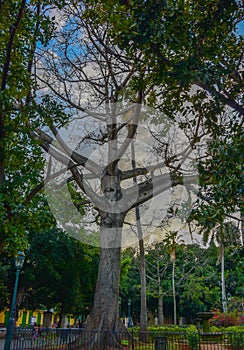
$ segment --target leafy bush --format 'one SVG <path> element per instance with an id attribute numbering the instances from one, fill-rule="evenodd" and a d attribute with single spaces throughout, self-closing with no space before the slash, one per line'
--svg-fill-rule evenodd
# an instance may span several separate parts
<path id="1" fill-rule="evenodd" d="M 238 325 L 244 326 L 244 315 L 241 315 L 238 320 Z"/>
<path id="2" fill-rule="evenodd" d="M 147 329 L 147 331 L 154 332 L 174 332 L 179 333 L 198 332 L 197 327 L 194 325 L 190 325 L 182 327 L 183 326 L 173 325 L 167 325 L 163 326 L 149 326 Z"/>
<path id="3" fill-rule="evenodd" d="M 243 348 L 244 346 L 244 332 L 242 333 L 233 333 L 231 337 L 229 337 L 229 341 L 233 349 L 238 350 Z"/>
<path id="4" fill-rule="evenodd" d="M 198 349 L 195 344 L 200 340 L 195 338 L 199 338 L 197 327 L 194 325 L 183 326 L 173 325 L 166 325 L 164 326 L 149 326 L 146 330 L 151 333 L 149 335 L 150 342 L 154 342 L 157 337 L 162 335 L 162 333 L 166 336 L 168 340 L 175 340 L 176 338 L 182 341 L 186 341 L 190 339 L 190 341 L 194 347 L 191 349 Z M 134 327 L 132 331 L 136 334 L 138 331 L 139 333 L 139 327 Z"/>
<path id="5" fill-rule="evenodd" d="M 233 315 L 229 314 L 221 313 L 215 313 L 213 317 L 209 320 L 209 323 L 211 326 L 224 327 L 234 326 L 236 323 L 236 319 Z"/>
<path id="6" fill-rule="evenodd" d="M 227 333 L 231 333 L 238 332 L 236 333 L 244 332 L 244 327 L 242 326 L 231 326 L 227 327 L 221 326 L 223 327 L 212 326 L 211 328 L 211 332 L 216 333 L 220 332 Z"/>
<path id="7" fill-rule="evenodd" d="M 198 350 L 200 345 L 200 338 L 199 334 L 195 333 L 189 332 L 187 336 L 188 340 L 188 343 L 192 350 Z"/>

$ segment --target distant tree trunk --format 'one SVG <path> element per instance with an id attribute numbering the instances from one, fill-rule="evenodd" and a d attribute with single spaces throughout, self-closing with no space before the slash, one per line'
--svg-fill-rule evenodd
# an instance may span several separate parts
<path id="1" fill-rule="evenodd" d="M 160 273 L 159 268 L 159 263 L 157 260 L 157 268 L 158 286 L 158 319 L 159 325 L 163 325 L 164 323 L 164 317 L 163 300 L 162 289 Z"/>
<path id="2" fill-rule="evenodd" d="M 163 300 L 162 290 L 161 289 L 161 294 L 159 295 L 158 302 L 158 319 L 159 325 L 163 325 L 164 323 L 164 315 Z"/>
<path id="3" fill-rule="evenodd" d="M 173 320 L 175 321 L 173 321 L 176 326 L 177 322 L 177 316 L 176 301 L 175 284 L 175 260 L 173 260 L 172 271 L 172 284 L 173 300 Z"/>
<path id="4" fill-rule="evenodd" d="M 58 328 L 62 328 L 63 318 L 63 313 L 64 315 L 63 310 L 63 303 L 61 303 L 61 306 L 59 315 Z"/>
<path id="5" fill-rule="evenodd" d="M 140 211 L 139 207 L 135 207 L 135 214 L 137 226 L 137 233 L 139 242 L 140 258 L 140 270 L 141 288 L 141 292 L 140 313 L 140 331 L 143 332 L 147 330 L 147 310 L 146 289 L 146 268 L 145 253 L 143 235 L 141 225 L 140 215 Z M 135 150 L 134 143 L 132 140 L 131 144 L 132 162 L 132 169 L 135 169 L 136 166 L 135 161 Z M 134 176 L 133 181 L 135 185 L 137 182 L 136 178 Z"/>
<path id="6" fill-rule="evenodd" d="M 136 211 L 137 229 L 139 241 L 140 257 L 140 268 L 141 288 L 141 293 L 140 314 L 140 331 L 144 332 L 145 331 L 147 330 L 147 310 L 146 289 L 146 266 L 145 255 L 144 242 L 142 234 L 139 209 L 137 206 Z"/>
<path id="7" fill-rule="evenodd" d="M 170 260 L 172 263 L 172 286 L 173 304 L 173 322 L 176 326 L 177 322 L 177 311 L 176 300 L 175 283 L 175 268 L 176 254 L 175 241 L 175 237 L 173 237 L 172 246 L 170 253 Z"/>
<path id="8" fill-rule="evenodd" d="M 224 277 L 225 269 L 224 252 L 224 244 L 225 243 L 221 242 L 221 278 L 222 296 L 222 301 L 223 311 L 224 313 L 227 312 L 227 303 L 226 296 L 225 279 L 225 275 Z"/>
<path id="9" fill-rule="evenodd" d="M 244 217 L 242 213 L 241 216 L 241 243 L 244 247 Z"/>

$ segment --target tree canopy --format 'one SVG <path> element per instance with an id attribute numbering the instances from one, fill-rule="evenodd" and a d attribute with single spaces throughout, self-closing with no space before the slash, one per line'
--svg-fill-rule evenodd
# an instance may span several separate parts
<path id="1" fill-rule="evenodd" d="M 38 143 L 31 136 L 31 132 L 43 122 L 36 113 L 34 94 L 36 83 L 32 75 L 34 55 L 37 43 L 46 45 L 51 36 L 53 26 L 50 17 L 45 14 L 45 8 L 49 5 L 49 1 L 11 1 L 1 1 L 0 6 L 1 21 L 0 28 L 1 32 L 0 45 L 1 49 L 0 58 L 1 75 L 0 80 L 0 173 L 0 188 L 1 192 L 0 205 L 1 234 L 0 247 L 2 253 L 8 255 L 14 255 L 17 251 L 26 249 L 27 245 L 26 233 L 32 228 L 37 229 L 44 226 L 48 219 L 48 211 L 42 211 L 42 203 L 45 204 L 45 200 L 37 195 L 42 186 L 44 160 Z"/>

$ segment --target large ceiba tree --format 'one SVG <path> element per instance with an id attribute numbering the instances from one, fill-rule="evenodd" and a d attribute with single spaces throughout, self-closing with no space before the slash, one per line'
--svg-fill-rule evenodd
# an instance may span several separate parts
<path id="1" fill-rule="evenodd" d="M 202 17 L 209 19 L 210 4 L 200 13 L 200 2 L 195 4 L 194 13 L 199 16 L 189 18 L 194 5 L 190 3 L 183 10 L 179 10 L 181 2 L 174 8 L 166 4 L 160 13 L 154 10 L 153 22 L 150 18 L 154 6 L 148 1 L 148 7 L 122 4 L 115 2 L 90 4 L 86 7 L 84 3 L 70 2 L 59 15 L 62 24 L 47 51 L 39 52 L 40 62 L 37 66 L 37 74 L 41 85 L 67 109 L 75 122 L 73 126 L 76 130 L 73 136 L 60 130 L 50 121 L 50 133 L 40 130 L 33 134 L 51 158 L 47 172 L 47 181 L 68 170 L 71 176 L 58 178 L 51 187 L 51 191 L 73 182 L 82 196 L 98 213 L 96 220 L 99 224 L 100 264 L 93 308 L 87 324 L 89 329 L 108 330 L 121 329 L 118 317 L 118 307 L 121 245 L 123 245 L 123 229 L 128 222 L 133 223 L 130 214 L 133 209 L 146 203 L 161 193 L 167 193 L 171 188 L 197 183 L 194 168 L 188 169 L 193 157 L 192 148 L 197 149 L 229 122 L 241 123 L 239 116 L 243 109 L 240 99 L 241 40 L 234 35 L 234 20 L 239 16 L 238 7 L 233 1 L 225 12 L 227 22 L 216 28 L 216 16 L 212 16 L 206 38 L 199 39 L 205 25 Z M 165 42 L 160 45 L 161 51 L 150 45 L 153 35 L 148 36 L 146 27 L 142 26 L 141 19 L 146 17 L 148 26 L 165 34 Z M 176 33 L 172 29 L 179 19 L 179 11 L 189 32 L 193 37 L 191 42 L 182 37 L 178 24 Z M 177 128 L 184 131 L 188 144 L 177 149 L 175 142 L 180 136 L 175 134 Z M 147 161 L 143 160 L 144 145 L 150 137 L 143 130 L 147 128 L 154 143 L 149 148 Z M 214 36 L 219 36 L 224 39 L 221 49 L 216 43 L 207 49 L 204 42 L 212 43 Z M 131 144 L 139 137 L 141 143 L 132 156 Z M 168 114 L 174 122 L 174 130 L 168 119 L 162 118 L 161 110 Z M 157 110 L 150 110 L 143 107 L 144 103 L 156 105 Z M 81 238 L 89 241 L 92 237 L 82 233 Z M 139 11 L 148 11 L 147 16 L 139 16 Z M 128 21 L 121 21 L 126 12 Z M 231 57 L 232 66 L 225 60 Z M 225 64 L 226 68 L 220 71 L 221 64 Z M 211 2 L 214 14 L 216 6 Z M 58 201 L 53 200 L 55 210 Z M 74 232 L 74 224 L 68 222 Z M 157 215 L 151 217 L 153 224 Z M 231 67 L 235 72 L 235 76 L 230 72 Z M 211 181 L 207 176 L 203 180 Z M 224 35 L 221 31 L 225 26 Z M 167 58 L 163 56 L 163 49 Z M 58 163 L 65 165 L 58 167 Z M 189 68 L 190 61 L 193 66 Z"/>
<path id="2" fill-rule="evenodd" d="M 164 209 L 172 214 L 180 210 L 177 190 L 169 201 L 169 191 L 183 187 L 188 189 L 184 209 L 188 216 L 191 206 L 190 188 L 196 190 L 197 174 L 194 159 L 199 160 L 201 146 L 214 135 L 220 135 L 221 126 L 231 124 L 241 125 L 240 115 L 243 111 L 240 98 L 242 54 L 241 40 L 234 35 L 235 23 L 241 15 L 236 1 L 229 1 L 224 11 L 225 22 L 219 14 L 223 2 L 209 1 L 205 6 L 199 1 L 188 1 L 160 2 L 155 10 L 155 2 L 133 1 L 133 6 L 128 2 L 85 2 L 69 1 L 60 12 L 49 12 L 49 17 L 58 16 L 56 34 L 50 38 L 49 46 L 38 45 L 35 55 L 35 75 L 38 85 L 33 86 L 15 107 L 21 116 L 26 110 L 26 106 L 32 105 L 25 123 L 29 136 L 50 156 L 45 181 L 50 205 L 59 225 L 70 230 L 71 234 L 88 243 L 100 246 L 100 262 L 93 308 L 87 323 L 87 328 L 110 331 L 122 329 L 118 313 L 121 246 L 125 244 L 128 224 L 133 225 L 136 221 L 132 213 L 140 205 L 145 214 L 145 221 L 152 226 L 162 219 Z M 101 343 L 114 341 L 112 332 L 108 338 L 100 338 Z M 100 227 L 99 240 L 92 234 L 96 229 L 95 223 Z M 34 189 L 29 200 L 42 188 L 42 184 Z M 205 173 L 202 182 L 207 181 L 211 186 L 211 179 Z M 28 75 L 34 58 L 31 54 Z M 167 114 L 171 119 L 166 119 L 161 111 Z M 58 130 L 67 122 L 66 129 Z M 80 215 L 86 214 L 87 223 Z M 218 37 L 219 45 L 212 41 Z M 61 195 L 62 188 L 69 189 Z M 156 107 L 150 110 L 149 105 Z M 225 106 L 229 112 L 227 117 Z"/>
<path id="3" fill-rule="evenodd" d="M 157 196 L 181 185 L 196 184 L 197 177 L 191 164 L 192 150 L 191 137 L 180 140 L 181 134 L 178 124 L 171 124 L 170 120 L 158 115 L 156 110 L 145 108 L 143 104 L 148 94 L 147 87 L 142 83 L 147 76 L 148 68 L 138 69 L 137 64 L 142 54 L 139 50 L 132 58 L 126 56 L 126 52 L 113 45 L 106 26 L 96 24 L 84 15 L 83 8 L 74 3 L 66 7 L 60 15 L 64 25 L 58 32 L 48 49 L 39 52 L 40 61 L 37 65 L 37 76 L 41 86 L 47 88 L 53 99 L 58 98 L 69 111 L 70 116 L 70 129 L 67 123 L 66 130 L 59 130 L 51 119 L 48 131 L 40 129 L 33 132 L 33 136 L 51 157 L 47 169 L 46 186 L 50 204 L 59 224 L 67 230 L 69 225 L 73 235 L 91 244 L 98 244 L 100 248 L 100 262 L 93 309 L 87 322 L 87 328 L 110 331 L 123 329 L 124 325 L 119 319 L 118 310 L 121 248 L 125 243 L 125 236 L 133 243 L 133 233 L 129 237 L 128 230 L 123 234 L 126 224 L 136 222 L 131 213 L 137 207 L 149 202 L 148 207 L 144 206 L 144 212 L 151 211 L 150 223 L 156 225 L 156 219 L 162 221 L 161 205 Z M 80 228 L 77 216 L 68 203 L 62 211 L 58 202 L 62 187 L 67 187 L 67 182 L 81 194 L 78 201 L 72 196 L 72 205 L 77 206 L 86 201 L 90 217 L 93 213 L 89 206 L 94 208 L 98 214 L 96 219 L 100 226 L 99 242 L 93 241 L 89 233 L 83 232 L 85 224 L 82 220 Z M 197 126 L 191 130 L 196 140 L 201 128 Z M 133 86 L 139 79 L 143 85 L 139 88 Z M 89 108 L 91 101 L 95 102 L 95 108 Z M 62 200 L 68 199 L 67 191 Z M 111 333 L 110 342 L 114 341 Z"/>

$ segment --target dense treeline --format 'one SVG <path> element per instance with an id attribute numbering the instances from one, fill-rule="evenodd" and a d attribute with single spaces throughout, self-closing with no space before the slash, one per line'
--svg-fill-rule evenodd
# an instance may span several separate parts
<path id="1" fill-rule="evenodd" d="M 213 245 L 207 248 L 194 245 L 182 245 L 177 245 L 175 265 L 175 281 L 177 305 L 177 319 L 179 323 L 180 317 L 184 317 L 186 322 L 194 322 L 198 312 L 203 311 L 218 310 L 222 313 L 221 274 L 221 265 L 217 264 L 219 253 L 219 248 Z M 172 261 L 170 261 L 170 252 L 163 243 L 159 243 L 152 247 L 146 256 L 147 267 L 146 271 L 147 277 L 147 298 L 149 315 L 160 320 L 159 313 L 160 311 L 158 302 L 160 295 L 163 299 L 163 311 L 164 320 L 171 323 L 173 322 L 172 270 Z M 243 246 L 237 247 L 230 247 L 226 249 L 225 272 L 225 281 L 227 294 L 231 295 L 231 300 L 228 306 L 228 311 L 243 312 L 243 285 L 244 281 L 243 270 Z M 126 277 L 121 284 L 122 314 L 127 315 L 127 305 L 128 299 L 132 299 L 132 312 L 134 316 L 134 322 L 138 323 L 140 306 L 140 282 L 139 257 L 135 254 L 135 250 L 129 250 L 124 253 L 125 257 L 130 258 L 130 266 Z"/>
<path id="2" fill-rule="evenodd" d="M 40 233 L 34 234 L 30 237 L 30 246 L 20 283 L 18 307 L 23 308 L 38 309 L 42 304 L 49 309 L 54 307 L 61 316 L 71 312 L 74 316 L 82 314 L 91 308 L 93 299 L 99 255 L 96 248 L 91 249 L 57 230 L 51 230 Z M 221 266 L 217 263 L 220 249 L 213 244 L 208 248 L 195 245 L 178 244 L 176 249 L 175 272 L 175 279 L 177 306 L 177 320 L 184 316 L 184 322 L 195 322 L 197 312 L 208 310 L 218 310 L 222 313 L 221 276 Z M 172 262 L 170 258 L 170 249 L 163 243 L 157 243 L 149 249 L 146 255 L 147 299 L 149 321 L 153 324 L 156 320 L 163 319 L 167 323 L 173 323 L 172 272 Z M 138 324 L 140 317 L 140 280 L 139 257 L 136 249 L 131 248 L 124 251 L 122 257 L 122 273 L 120 287 L 120 317 L 128 317 L 128 300 L 131 300 L 131 313 L 134 324 Z M 243 290 L 244 279 L 243 270 L 243 246 L 234 247 L 227 247 L 225 254 L 225 281 L 227 294 L 231 295 L 231 300 L 228 304 L 228 312 L 242 312 L 244 295 Z M 13 266 L 7 276 L 6 267 L 1 266 L 0 272 L 2 277 L 1 296 L 1 310 L 8 306 L 8 295 L 7 290 L 11 290 L 13 286 L 14 274 Z M 160 296 L 163 300 L 163 310 L 158 309 Z M 163 318 L 159 318 L 159 312 L 163 312 Z"/>
<path id="3" fill-rule="evenodd" d="M 36 232 L 29 233 L 29 247 L 26 256 L 23 270 L 21 276 L 18 290 L 17 309 L 21 308 L 34 310 L 42 308 L 50 309 L 55 307 L 55 311 L 60 315 L 60 325 L 63 316 L 69 313 L 73 314 L 74 316 L 83 314 L 84 310 L 91 306 L 95 285 L 99 255 L 99 249 L 85 245 L 69 236 L 61 230 L 55 228 Z M 6 309 L 9 305 L 10 298 L 14 283 L 15 273 L 14 260 L 3 259 L 0 271 L 2 277 L 2 283 L 0 291 L 1 310 Z M 7 273 L 7 268 L 10 268 Z"/>

